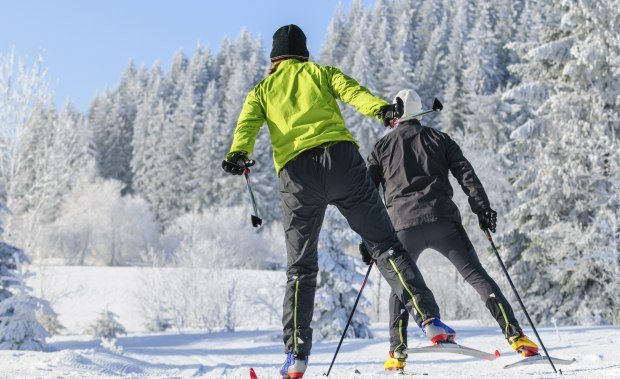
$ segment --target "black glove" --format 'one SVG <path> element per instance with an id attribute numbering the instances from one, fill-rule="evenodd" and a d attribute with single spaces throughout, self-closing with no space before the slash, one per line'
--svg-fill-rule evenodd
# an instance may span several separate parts
<path id="1" fill-rule="evenodd" d="M 224 171 L 233 175 L 242 175 L 245 169 L 254 165 L 256 161 L 248 159 L 245 153 L 239 152 L 241 153 L 233 153 L 222 162 L 222 168 Z"/>
<path id="2" fill-rule="evenodd" d="M 403 116 L 404 110 L 404 105 L 403 101 L 400 97 L 396 97 L 396 104 L 386 105 L 380 108 L 379 114 L 384 124 L 384 126 L 389 127 L 391 124 L 392 120 L 397 119 Z"/>
<path id="3" fill-rule="evenodd" d="M 362 260 L 368 265 L 370 265 L 374 260 L 371 256 L 363 242 L 360 242 L 359 246 L 359 250 L 362 257 Z"/>
<path id="4" fill-rule="evenodd" d="M 495 234 L 496 228 L 497 216 L 497 212 L 489 208 L 483 209 L 477 214 L 480 228 L 484 230 L 488 229 Z"/>

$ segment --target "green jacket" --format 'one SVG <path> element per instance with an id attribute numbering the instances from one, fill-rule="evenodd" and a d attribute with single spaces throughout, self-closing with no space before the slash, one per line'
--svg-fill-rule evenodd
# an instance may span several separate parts
<path id="1" fill-rule="evenodd" d="M 291 59 L 281 62 L 276 72 L 265 78 L 252 89 L 247 96 L 238 120 L 229 156 L 235 152 L 244 152 L 250 156 L 253 152 L 256 137 L 264 122 L 268 125 L 272 145 L 275 168 L 278 173 L 286 163 L 302 152 L 325 143 L 340 141 L 350 141 L 360 146 L 346 127 L 336 99 L 352 105 L 365 116 L 380 118 L 378 114 L 381 107 L 390 103 L 371 94 L 369 90 L 359 84 L 336 68 Z"/>

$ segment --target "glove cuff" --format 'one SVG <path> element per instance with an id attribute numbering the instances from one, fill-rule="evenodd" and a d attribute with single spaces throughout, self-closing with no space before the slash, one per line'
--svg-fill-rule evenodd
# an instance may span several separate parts
<path id="1" fill-rule="evenodd" d="M 226 155 L 226 160 L 231 161 L 231 159 L 236 158 L 241 158 L 241 157 L 245 160 L 247 160 L 248 153 L 244 151 L 232 151 L 227 154 Z"/>

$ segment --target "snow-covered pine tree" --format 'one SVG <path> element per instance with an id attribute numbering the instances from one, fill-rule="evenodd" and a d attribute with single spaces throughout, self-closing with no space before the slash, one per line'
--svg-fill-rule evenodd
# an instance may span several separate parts
<path id="1" fill-rule="evenodd" d="M 180 192 L 176 186 L 176 175 L 181 175 L 177 170 L 173 170 L 173 166 L 181 159 L 176 154 L 175 148 L 179 147 L 175 135 L 177 128 L 175 120 L 175 114 L 179 107 L 180 100 L 187 83 L 188 59 L 180 49 L 173 57 L 170 69 L 165 76 L 157 62 L 144 79 L 139 82 L 146 86 L 137 107 L 133 131 L 131 136 L 133 149 L 131 158 L 132 182 L 132 188 L 149 201 L 160 222 L 168 222 L 176 216 L 176 211 L 180 207 L 177 196 Z M 187 96 L 187 105 L 184 109 L 191 109 L 192 85 L 196 83 L 201 75 L 196 73 L 196 82 L 189 81 Z M 203 57 L 197 58 L 193 67 L 198 70 Z M 185 123 L 188 118 L 177 116 L 180 122 Z M 180 151 L 184 152 L 191 147 L 182 146 Z"/>
<path id="2" fill-rule="evenodd" d="M 0 350 L 43 350 L 46 345 L 46 339 L 49 335 L 38 319 L 39 314 L 51 317 L 56 316 L 47 302 L 31 295 L 32 289 L 26 285 L 26 280 L 35 274 L 23 270 L 22 262 L 29 262 L 22 250 L 21 250 L 0 241 Z"/>
<path id="3" fill-rule="evenodd" d="M 152 158 L 155 167 L 156 175 L 151 175 L 152 180 L 151 187 L 155 192 L 151 197 L 157 199 L 154 206 L 157 211 L 158 219 L 164 227 L 182 212 L 182 198 L 185 194 L 181 187 L 187 179 L 188 166 L 192 158 L 191 133 L 195 128 L 195 124 L 191 117 L 198 114 L 193 112 L 192 107 L 195 101 L 191 78 L 188 80 L 189 61 L 183 51 L 179 50 L 175 54 L 170 68 L 162 83 L 162 103 L 164 110 L 163 124 L 157 139 L 151 139 L 155 154 Z"/>
<path id="4" fill-rule="evenodd" d="M 411 1 L 405 4 L 409 7 L 415 7 L 418 9 L 417 22 L 414 31 L 415 42 L 418 50 L 424 54 L 428 49 L 430 44 L 431 36 L 434 30 L 440 23 L 444 13 L 444 10 L 451 7 L 444 7 L 441 0 L 424 0 L 422 1 Z M 392 4 L 397 3 L 394 0 Z"/>
<path id="5" fill-rule="evenodd" d="M 215 81 L 210 81 L 203 96 L 203 107 L 204 131 L 201 135 L 197 145 L 196 152 L 193 162 L 193 170 L 196 174 L 193 192 L 188 195 L 194 198 L 195 210 L 199 212 L 217 203 L 219 196 L 222 190 L 215 178 L 222 175 L 220 173 L 221 167 L 218 163 L 224 159 L 229 147 L 227 132 L 223 126 L 221 103 L 221 94 Z"/>
<path id="6" fill-rule="evenodd" d="M 205 131 L 207 111 L 204 107 L 205 103 L 204 98 L 207 93 L 207 89 L 212 79 L 212 61 L 207 48 L 202 48 L 198 45 L 195 50 L 194 54 L 190 59 L 185 86 L 180 102 L 179 111 L 175 114 L 176 124 L 185 125 L 181 139 L 188 145 L 179 152 L 180 157 L 184 159 L 181 167 L 182 173 L 178 180 L 180 201 L 180 211 L 185 212 L 200 209 L 201 201 L 198 194 L 203 193 L 204 189 L 200 188 L 200 179 L 205 174 L 195 169 L 195 163 L 198 158 L 197 154 L 201 147 L 200 140 Z"/>
<path id="7" fill-rule="evenodd" d="M 48 333 L 51 336 L 59 335 L 62 332 L 66 330 L 65 326 L 60 323 L 58 316 L 55 312 L 44 314 L 46 313 L 38 312 L 37 315 L 37 319 Z"/>
<path id="8" fill-rule="evenodd" d="M 164 168 L 164 162 L 161 158 L 160 145 L 164 126 L 169 115 L 169 107 L 165 97 L 166 87 L 163 74 L 159 65 L 155 64 L 149 73 L 144 96 L 138 107 L 135 123 L 132 143 L 133 149 L 133 154 L 131 163 L 133 180 L 133 189 L 149 202 L 151 208 L 157 214 L 158 220 L 162 219 L 164 203 L 162 196 L 166 196 L 160 190 L 159 179 Z"/>
<path id="9" fill-rule="evenodd" d="M 378 94 L 389 96 L 388 92 L 394 80 L 394 57 L 397 52 L 394 46 L 394 31 L 396 23 L 395 11 L 390 0 L 376 0 L 374 5 L 369 13 L 367 28 L 371 31 L 374 38 L 371 39 L 372 46 L 371 50 L 375 52 L 373 66 L 380 68 L 377 73 L 373 87 L 373 91 Z"/>
<path id="10" fill-rule="evenodd" d="M 124 184 L 123 193 L 131 193 L 132 177 L 131 169 L 133 128 L 137 110 L 138 96 L 141 96 L 145 78 L 138 73 L 132 61 L 130 61 L 117 88 L 111 91 L 107 90 L 102 96 L 94 100 L 89 112 L 89 128 L 93 134 L 93 144 L 97 159 L 98 169 L 103 177 L 121 180 Z"/>
<path id="11" fill-rule="evenodd" d="M 15 260 L 16 255 L 21 261 L 28 260 L 27 259 L 23 251 L 5 243 L 6 242 L 0 242 L 0 301 L 12 296 L 12 293 L 8 290 L 12 283 L 11 274 L 17 267 Z"/>
<path id="12" fill-rule="evenodd" d="M 183 92 L 185 85 L 185 81 L 189 64 L 189 61 L 183 49 L 179 49 L 174 55 L 168 72 L 165 78 L 165 90 L 164 97 L 169 105 L 169 111 L 171 115 L 176 111 L 179 104 L 179 100 Z"/>
<path id="13" fill-rule="evenodd" d="M 463 91 L 463 72 L 465 68 L 463 48 L 469 31 L 469 14 L 466 0 L 461 0 L 456 3 L 453 11 L 449 19 L 449 29 L 447 41 L 447 47 L 445 69 L 444 77 L 446 78 L 442 100 L 446 105 L 439 116 L 441 130 L 448 132 L 455 129 L 463 129 L 464 125 L 463 111 L 466 105 L 466 101 Z"/>
<path id="14" fill-rule="evenodd" d="M 417 8 L 405 6 L 401 12 L 397 12 L 395 24 L 392 39 L 392 44 L 394 51 L 394 60 L 389 68 L 383 68 L 389 73 L 385 96 L 391 97 L 406 87 L 410 89 L 415 88 L 415 82 L 414 68 L 416 63 L 420 57 L 420 52 L 415 42 L 414 29 L 417 22 Z"/>
<path id="15" fill-rule="evenodd" d="M 464 54 L 467 64 L 463 73 L 464 79 L 464 87 L 467 94 L 485 95 L 493 92 L 500 86 L 506 82 L 507 75 L 506 68 L 507 64 L 506 55 L 503 49 L 503 45 L 506 41 L 501 39 L 500 28 L 503 20 L 498 20 L 496 7 L 490 2 L 484 2 L 477 10 L 475 17 L 476 21 L 464 47 Z"/>
<path id="16" fill-rule="evenodd" d="M 317 62 L 323 65 L 327 65 L 339 67 L 344 55 L 348 49 L 348 38 L 346 20 L 342 4 L 340 2 L 328 28 L 324 43 L 322 45 L 320 53 Z"/>
<path id="17" fill-rule="evenodd" d="M 518 15 L 511 16 L 503 4 L 487 2 L 476 8 L 472 29 L 463 48 L 463 57 L 465 62 L 460 75 L 460 93 L 456 93 L 457 88 L 451 87 L 448 95 L 450 100 L 458 99 L 455 105 L 461 107 L 458 118 L 464 122 L 464 128 L 468 134 L 475 134 L 478 138 L 477 149 L 483 146 L 495 151 L 505 142 L 510 131 L 507 127 L 507 118 L 510 118 L 511 109 L 502 103 L 499 91 L 509 84 L 510 77 L 507 71 L 507 66 L 512 63 L 512 57 L 503 46 L 512 38 L 511 32 Z M 505 15 L 500 19 L 499 14 Z M 452 87 L 457 83 L 450 83 Z"/>
<path id="18" fill-rule="evenodd" d="M 107 309 L 102 309 L 97 318 L 87 329 L 87 333 L 95 338 L 110 339 L 116 338 L 118 335 L 127 334 L 123 325 L 117 320 L 119 316 Z"/>
<path id="19" fill-rule="evenodd" d="M 433 99 L 442 93 L 445 80 L 445 67 L 443 63 L 446 49 L 447 27 L 447 12 L 444 11 L 440 17 L 431 34 L 426 50 L 417 64 L 415 70 L 416 90 L 421 97 L 423 105 L 425 105 L 424 109 L 430 109 Z M 433 120 L 437 117 L 432 113 L 426 116 L 424 120 Z"/>
<path id="20" fill-rule="evenodd" d="M 511 180 L 518 195 L 518 203 L 512 213 L 516 226 L 502 240 L 508 257 L 507 262 L 519 283 L 528 290 L 526 305 L 537 321 L 548 322 L 554 318 L 561 324 L 578 322 L 617 323 L 620 293 L 617 277 L 620 265 L 618 254 L 618 205 L 620 153 L 618 116 L 620 108 L 618 63 L 620 59 L 620 45 L 616 31 L 620 26 L 620 12 L 613 2 L 584 0 L 544 6 L 545 19 L 543 25 L 537 25 L 541 39 L 534 47 L 530 42 L 510 46 L 518 52 L 521 62 L 511 68 L 522 82 L 504 93 L 504 99 L 511 102 L 527 119 L 512 134 L 513 141 L 502 150 L 512 164 Z"/>
<path id="21" fill-rule="evenodd" d="M 89 137 L 84 118 L 69 102 L 58 115 L 54 109 L 38 109 L 29 120 L 22 133 L 21 144 L 16 156 L 18 167 L 12 181 L 9 205 L 13 212 L 7 231 L 16 245 L 25 246 L 35 259 L 52 257 L 54 252 L 52 246 L 54 237 L 49 235 L 48 227 L 59 215 L 61 205 L 65 197 L 75 184 L 78 170 L 82 168 L 92 157 L 88 150 Z"/>
<path id="22" fill-rule="evenodd" d="M 313 322 L 312 326 L 320 338 L 337 338 L 341 336 L 359 291 L 359 286 L 353 284 L 361 283 L 363 276 L 356 271 L 356 264 L 353 258 L 345 254 L 342 246 L 355 244 L 359 243 L 359 238 L 349 227 L 346 221 L 334 206 L 329 206 L 326 212 L 325 218 L 319 240 L 319 273 L 317 277 L 317 286 Z M 363 294 L 347 332 L 348 338 L 368 338 L 373 337 L 369 328 L 370 319 L 363 311 L 365 299 Z"/>
<path id="23" fill-rule="evenodd" d="M 17 171 L 22 168 L 18 161 L 18 156 L 22 142 L 22 136 L 32 116 L 40 109 L 48 109 L 51 102 L 51 92 L 41 56 L 32 65 L 28 65 L 26 61 L 19 59 L 12 50 L 9 54 L 0 54 L 0 181 L 0 201 L 6 202 L 15 192 L 12 188 Z"/>
<path id="24" fill-rule="evenodd" d="M 360 34 L 366 29 L 368 29 L 365 23 L 367 21 L 365 8 L 362 0 L 353 0 L 351 3 L 348 14 L 346 17 L 346 26 L 342 36 L 334 35 L 332 37 L 337 39 L 331 43 L 335 43 L 339 40 L 346 41 L 345 45 L 346 49 L 339 50 L 341 55 L 339 68 L 343 69 L 345 73 L 350 72 L 355 60 L 354 54 L 360 49 Z M 324 64 L 334 65 L 337 63 L 335 62 L 327 62 Z"/>
<path id="25" fill-rule="evenodd" d="M 161 138 L 158 142 L 160 167 L 158 178 L 158 190 L 163 195 L 160 199 L 164 205 L 160 210 L 161 221 L 166 225 L 179 215 L 188 211 L 189 194 L 194 173 L 191 166 L 194 156 L 195 145 L 203 129 L 201 92 L 197 88 L 205 88 L 208 77 L 206 73 L 208 68 L 200 61 L 200 50 L 190 61 L 184 76 L 174 80 L 183 80 L 183 83 L 172 83 L 180 92 L 178 103 L 170 117 L 166 118 L 161 134 Z"/>

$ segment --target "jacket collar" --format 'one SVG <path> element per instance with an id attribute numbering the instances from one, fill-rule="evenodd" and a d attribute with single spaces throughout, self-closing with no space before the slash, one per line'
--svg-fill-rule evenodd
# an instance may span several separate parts
<path id="1" fill-rule="evenodd" d="M 282 67 L 295 63 L 299 63 L 302 61 L 292 58 L 288 58 L 290 59 L 286 59 L 281 62 L 280 62 L 279 66 Z"/>
<path id="2" fill-rule="evenodd" d="M 400 128 L 398 127 L 405 126 L 409 127 L 416 126 L 421 126 L 421 125 L 420 121 L 414 118 L 415 119 L 406 120 L 399 122 L 395 125 L 393 129 Z"/>

